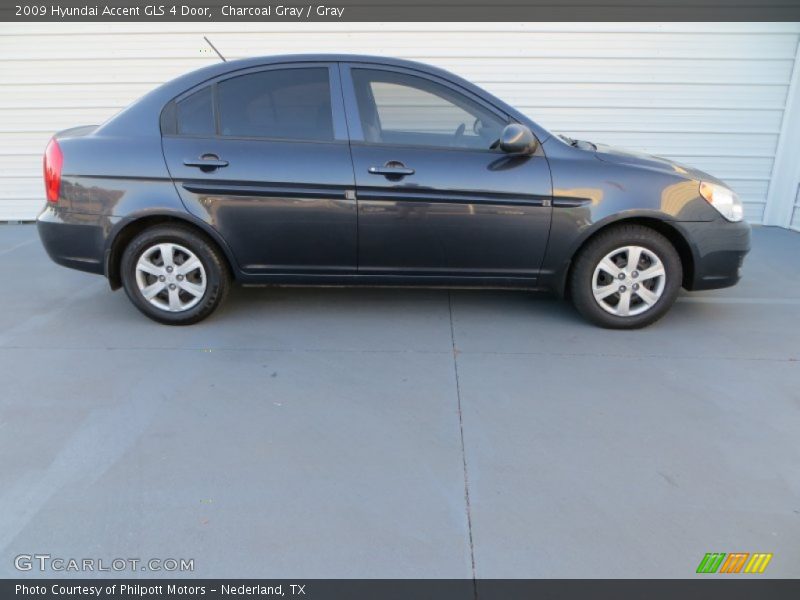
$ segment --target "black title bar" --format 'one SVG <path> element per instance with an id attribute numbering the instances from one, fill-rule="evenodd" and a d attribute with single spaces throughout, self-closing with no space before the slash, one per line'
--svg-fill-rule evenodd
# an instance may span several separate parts
<path id="1" fill-rule="evenodd" d="M 800 597 L 800 580 L 773 580 L 750 576 L 710 577 L 688 580 L 404 580 L 291 580 L 85 579 L 50 579 L 0 580 L 0 598 L 6 600 L 26 598 L 44 600 L 119 600 L 184 600 L 188 598 L 218 600 L 231 598 L 267 600 L 279 598 L 297 600 L 586 600 L 710 600 L 795 599 Z"/>
<path id="2" fill-rule="evenodd" d="M 22 22 L 65 21 L 227 22 L 310 21 L 322 22 L 355 21 L 463 22 L 500 21 L 800 21 L 800 0 L 407 0 L 327 0 L 314 2 L 293 0 L 210 0 L 174 2 L 162 2 L 158 0 L 110 0 L 102 3 L 89 0 L 1 0 L 0 21 Z"/>

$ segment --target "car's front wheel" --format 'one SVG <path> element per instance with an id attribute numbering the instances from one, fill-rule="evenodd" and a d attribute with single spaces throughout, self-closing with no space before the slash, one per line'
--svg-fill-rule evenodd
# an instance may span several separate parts
<path id="1" fill-rule="evenodd" d="M 230 287 L 230 276 L 226 261 L 217 248 L 202 235 L 187 227 L 176 225 L 160 225 L 145 230 L 134 237 L 124 250 L 121 261 L 121 272 L 123 285 L 128 296 L 135 306 L 147 316 L 159 322 L 174 325 L 185 325 L 195 323 L 207 317 L 222 303 Z"/>
<path id="2" fill-rule="evenodd" d="M 657 231 L 641 225 L 620 225 L 602 232 L 585 246 L 576 257 L 570 280 L 570 293 L 574 305 L 583 316 L 594 323 L 606 328 L 627 329 L 644 327 L 660 319 L 674 303 L 682 283 L 682 265 L 679 255 L 669 240 Z"/>

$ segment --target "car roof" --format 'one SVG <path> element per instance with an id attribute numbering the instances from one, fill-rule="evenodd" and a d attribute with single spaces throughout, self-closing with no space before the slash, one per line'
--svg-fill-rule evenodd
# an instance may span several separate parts
<path id="1" fill-rule="evenodd" d="M 265 64 L 300 62 L 350 62 L 371 63 L 409 67 L 426 70 L 430 69 L 439 70 L 434 67 L 420 62 L 384 56 L 374 55 L 339 53 L 303 53 L 299 54 L 267 55 L 230 60 L 222 64 L 233 66 L 240 65 L 245 68 Z"/>

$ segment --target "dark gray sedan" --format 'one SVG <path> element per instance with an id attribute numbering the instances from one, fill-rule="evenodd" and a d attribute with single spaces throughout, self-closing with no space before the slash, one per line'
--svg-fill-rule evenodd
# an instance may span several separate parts
<path id="1" fill-rule="evenodd" d="M 224 300 L 233 280 L 245 284 L 314 285 L 415 285 L 545 289 L 569 297 L 581 314 L 598 325 L 616 328 L 644 327 L 664 315 L 682 287 L 690 291 L 735 285 L 751 240 L 749 226 L 742 221 L 742 203 L 728 186 L 704 172 L 663 159 L 554 135 L 487 92 L 450 73 L 418 63 L 365 56 L 307 55 L 264 57 L 212 65 L 160 86 L 102 125 L 73 128 L 57 134 L 47 146 L 43 163 L 47 201 L 37 223 L 46 250 L 58 264 L 107 276 L 112 289 L 124 287 L 133 304 L 149 317 L 166 324 L 190 324 L 207 317 Z"/>

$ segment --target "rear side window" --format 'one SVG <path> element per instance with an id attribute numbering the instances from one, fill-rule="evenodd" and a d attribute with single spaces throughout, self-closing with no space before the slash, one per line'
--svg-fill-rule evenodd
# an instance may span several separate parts
<path id="1" fill-rule="evenodd" d="M 213 112 L 212 91 L 209 86 L 196 92 L 176 103 L 177 123 L 177 133 L 184 135 L 215 135 L 215 128 Z"/>
<path id="2" fill-rule="evenodd" d="M 247 74 L 222 81 L 217 84 L 217 99 L 220 116 L 220 133 L 225 136 L 276 138 L 315 141 L 332 141 L 334 137 L 328 69 L 323 67 L 270 70 Z"/>

